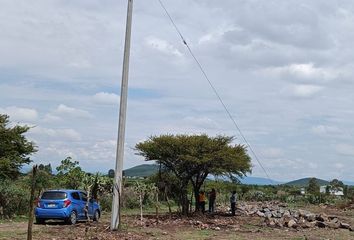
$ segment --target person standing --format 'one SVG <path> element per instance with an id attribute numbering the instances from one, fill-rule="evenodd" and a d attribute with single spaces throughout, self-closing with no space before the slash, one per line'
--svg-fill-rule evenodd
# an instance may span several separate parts
<path id="1" fill-rule="evenodd" d="M 199 206 L 203 214 L 205 213 L 205 208 L 206 198 L 204 190 L 203 192 L 202 190 L 199 194 Z"/>
<path id="2" fill-rule="evenodd" d="M 232 216 L 235 216 L 236 208 L 236 202 L 237 198 L 236 191 L 233 191 L 231 196 L 230 198 L 231 210 Z"/>
<path id="3" fill-rule="evenodd" d="M 214 188 L 212 188 L 211 192 L 209 194 L 209 211 L 210 213 L 214 213 L 215 209 L 215 208 L 216 192 Z"/>

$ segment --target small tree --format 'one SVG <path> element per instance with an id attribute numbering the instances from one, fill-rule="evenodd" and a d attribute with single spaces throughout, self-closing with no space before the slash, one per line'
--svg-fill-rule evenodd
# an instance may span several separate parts
<path id="1" fill-rule="evenodd" d="M 309 193 L 314 194 L 318 194 L 320 191 L 320 187 L 318 183 L 317 184 L 317 180 L 316 178 L 312 178 L 309 180 L 308 191 Z"/>
<path id="2" fill-rule="evenodd" d="M 79 188 L 82 181 L 86 174 L 82 171 L 78 161 L 72 161 L 72 157 L 67 157 L 67 158 L 61 161 L 61 165 L 56 168 L 58 172 L 57 177 L 62 185 L 63 185 L 63 187 L 74 189 L 78 189 Z"/>
<path id="3" fill-rule="evenodd" d="M 83 176 L 81 184 L 81 188 L 83 188 L 86 192 L 87 196 L 87 200 L 85 208 L 85 214 L 88 221 L 90 221 L 89 214 L 89 204 L 92 194 L 93 187 L 97 184 L 98 178 L 98 174 L 95 175 L 95 176 L 91 174 L 85 173 Z"/>
<path id="4" fill-rule="evenodd" d="M 332 191 L 336 191 L 343 190 L 344 186 L 343 182 L 338 180 L 339 179 L 334 179 L 329 183 L 331 184 L 329 184 Z"/>
<path id="5" fill-rule="evenodd" d="M 210 137 L 204 134 L 202 135 L 170 135 L 152 136 L 147 141 L 139 143 L 136 146 L 139 155 L 144 156 L 147 161 L 154 160 L 160 164 L 168 171 L 172 172 L 178 178 L 179 188 L 180 202 L 182 206 L 182 214 L 188 214 L 189 205 L 187 188 L 189 183 L 192 185 L 196 201 L 196 206 L 198 206 L 198 199 L 199 191 L 205 180 L 209 174 L 229 176 L 231 179 L 236 180 L 236 176 L 242 177 L 251 171 L 251 162 L 245 147 L 241 145 L 232 145 L 233 137 L 222 136 Z"/>
<path id="6" fill-rule="evenodd" d="M 143 201 L 146 191 L 147 193 L 148 187 L 145 183 L 138 181 L 136 181 L 134 187 L 134 192 L 138 195 L 140 208 L 140 219 L 142 224 L 143 218 Z"/>
<path id="7" fill-rule="evenodd" d="M 10 124 L 9 120 L 9 116 L 0 114 L 0 181 L 7 179 L 15 180 L 20 174 L 21 167 L 25 164 L 29 164 L 31 161 L 29 156 L 37 151 L 35 144 L 27 139 L 24 134 L 31 128 L 27 126 L 14 125 L 13 127 L 9 126 Z"/>
<path id="8" fill-rule="evenodd" d="M 110 169 L 108 172 L 108 177 L 113 178 L 114 178 L 115 172 L 113 169 Z"/>

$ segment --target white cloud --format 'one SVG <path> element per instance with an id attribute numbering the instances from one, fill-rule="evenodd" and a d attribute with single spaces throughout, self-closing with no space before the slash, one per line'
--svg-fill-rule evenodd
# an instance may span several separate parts
<path id="1" fill-rule="evenodd" d="M 343 155 L 354 156 L 354 145 L 344 144 L 337 144 L 335 147 L 336 152 Z"/>
<path id="2" fill-rule="evenodd" d="M 198 41 L 199 44 L 204 44 L 209 42 L 213 42 L 221 40 L 225 33 L 236 31 L 242 34 L 242 30 L 240 27 L 232 26 L 234 25 L 230 25 L 228 26 L 220 26 L 219 28 L 201 36 Z"/>
<path id="3" fill-rule="evenodd" d="M 208 129 L 206 128 L 214 129 L 219 127 L 217 123 L 215 121 L 208 117 L 203 116 L 205 117 L 188 116 L 188 117 L 183 118 L 184 125 L 194 126 L 198 127 L 202 129 Z"/>
<path id="4" fill-rule="evenodd" d="M 119 102 L 119 95 L 112 93 L 102 92 L 98 92 L 100 93 L 96 93 L 93 97 L 94 102 L 102 104 L 112 104 L 117 105 Z"/>
<path id="5" fill-rule="evenodd" d="M 45 128 L 37 126 L 31 129 L 30 134 L 32 134 L 44 137 L 48 136 L 48 137 L 62 141 L 68 140 L 73 141 L 77 141 L 81 140 L 81 135 L 76 130 L 72 129 L 65 129 L 67 128 L 61 129 Z"/>
<path id="6" fill-rule="evenodd" d="M 345 165 L 341 163 L 335 163 L 334 165 L 336 169 L 341 169 L 345 168 Z"/>
<path id="7" fill-rule="evenodd" d="M 155 37 L 149 37 L 145 39 L 145 41 L 146 45 L 163 53 L 180 57 L 183 55 L 177 48 L 165 40 Z"/>
<path id="8" fill-rule="evenodd" d="M 334 126 L 320 125 L 316 125 L 318 126 L 314 126 L 311 128 L 311 132 L 317 135 L 322 136 L 332 134 L 336 134 L 340 133 L 340 129 L 338 127 Z"/>
<path id="9" fill-rule="evenodd" d="M 306 98 L 311 97 L 315 95 L 323 89 L 323 87 L 315 85 L 301 84 L 297 85 L 293 85 L 291 88 L 291 92 L 293 96 L 302 98 Z"/>
<path id="10" fill-rule="evenodd" d="M 60 117 L 64 117 L 68 116 L 71 117 L 86 118 L 90 118 L 91 116 L 92 115 L 88 112 L 84 110 L 78 109 L 64 105 L 65 104 L 60 104 L 54 112 L 55 115 L 59 115 Z"/>
<path id="11" fill-rule="evenodd" d="M 322 80 L 322 82 L 325 81 L 335 79 L 339 74 L 337 70 L 332 69 L 328 69 L 317 67 L 315 67 L 313 63 L 302 63 L 300 64 L 294 63 L 285 66 L 279 67 L 272 67 L 266 68 L 265 67 L 264 72 L 269 73 L 275 75 L 287 76 L 291 75 L 301 79 L 307 79 L 311 81 L 318 80 Z"/>
<path id="12" fill-rule="evenodd" d="M 278 148 L 267 148 L 265 149 L 264 149 L 260 152 L 262 153 L 261 156 L 267 158 L 278 158 L 283 156 L 284 154 L 283 150 Z"/>
<path id="13" fill-rule="evenodd" d="M 17 121 L 29 121 L 31 122 L 37 120 L 38 116 L 38 111 L 32 108 L 24 108 L 13 106 L 9 106 L 11 107 L 1 108 L 0 109 L 0 113 L 9 115 L 10 116 L 10 120 Z"/>

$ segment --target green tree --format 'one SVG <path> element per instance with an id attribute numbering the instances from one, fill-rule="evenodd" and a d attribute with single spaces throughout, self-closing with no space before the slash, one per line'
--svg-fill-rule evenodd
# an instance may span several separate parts
<path id="1" fill-rule="evenodd" d="M 79 188 L 83 179 L 84 179 L 85 173 L 81 168 L 78 161 L 73 161 L 71 157 L 67 157 L 67 158 L 61 161 L 61 165 L 56 168 L 58 172 L 57 177 L 62 185 L 62 186 L 66 188 L 77 189 Z"/>
<path id="2" fill-rule="evenodd" d="M 108 173 L 108 177 L 113 178 L 114 178 L 115 172 L 113 169 L 109 169 Z"/>
<path id="3" fill-rule="evenodd" d="M 314 194 L 318 194 L 320 191 L 320 187 L 318 183 L 316 178 L 312 178 L 309 180 L 308 191 L 309 193 Z"/>
<path id="4" fill-rule="evenodd" d="M 0 114 L 0 180 L 2 181 L 5 179 L 15 179 L 19 176 L 21 167 L 25 164 L 29 164 L 31 161 L 29 156 L 37 151 L 35 144 L 27 139 L 25 135 L 31 127 L 26 126 L 22 126 L 18 125 L 10 126 L 9 116 Z"/>
<path id="5" fill-rule="evenodd" d="M 232 145 L 233 137 L 222 136 L 210 137 L 204 134 L 202 135 L 170 135 L 152 136 L 147 141 L 136 144 L 136 149 L 139 155 L 144 156 L 146 161 L 155 160 L 167 170 L 173 173 L 177 178 L 179 182 L 179 186 L 180 202 L 182 206 L 182 214 L 188 214 L 189 203 L 188 202 L 188 193 L 187 188 L 189 183 L 191 183 L 197 203 L 198 199 L 199 191 L 205 180 L 209 174 L 220 175 L 224 175 L 228 176 L 234 180 L 236 180 L 235 176 L 242 177 L 251 171 L 251 160 L 244 146 L 240 145 Z"/>
<path id="6" fill-rule="evenodd" d="M 44 171 L 51 175 L 52 173 L 52 168 L 50 163 L 46 165 L 40 164 L 39 163 L 38 169 L 42 171 Z"/>
<path id="7" fill-rule="evenodd" d="M 334 191 L 343 190 L 344 186 L 343 182 L 338 180 L 339 179 L 334 179 L 330 182 L 329 186 L 330 185 L 332 191 Z"/>

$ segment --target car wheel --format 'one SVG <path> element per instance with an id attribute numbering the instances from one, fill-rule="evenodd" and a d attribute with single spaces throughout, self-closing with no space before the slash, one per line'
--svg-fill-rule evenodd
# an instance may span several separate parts
<path id="1" fill-rule="evenodd" d="M 97 223 L 100 217 L 100 214 L 98 210 L 97 209 L 94 213 L 93 217 L 93 221 L 97 221 Z"/>
<path id="2" fill-rule="evenodd" d="M 45 223 L 45 219 L 40 218 L 36 218 L 36 224 L 44 224 Z"/>
<path id="3" fill-rule="evenodd" d="M 72 211 L 70 214 L 70 215 L 67 220 L 67 223 L 71 224 L 72 225 L 73 225 L 77 223 L 77 215 L 75 211 Z"/>

